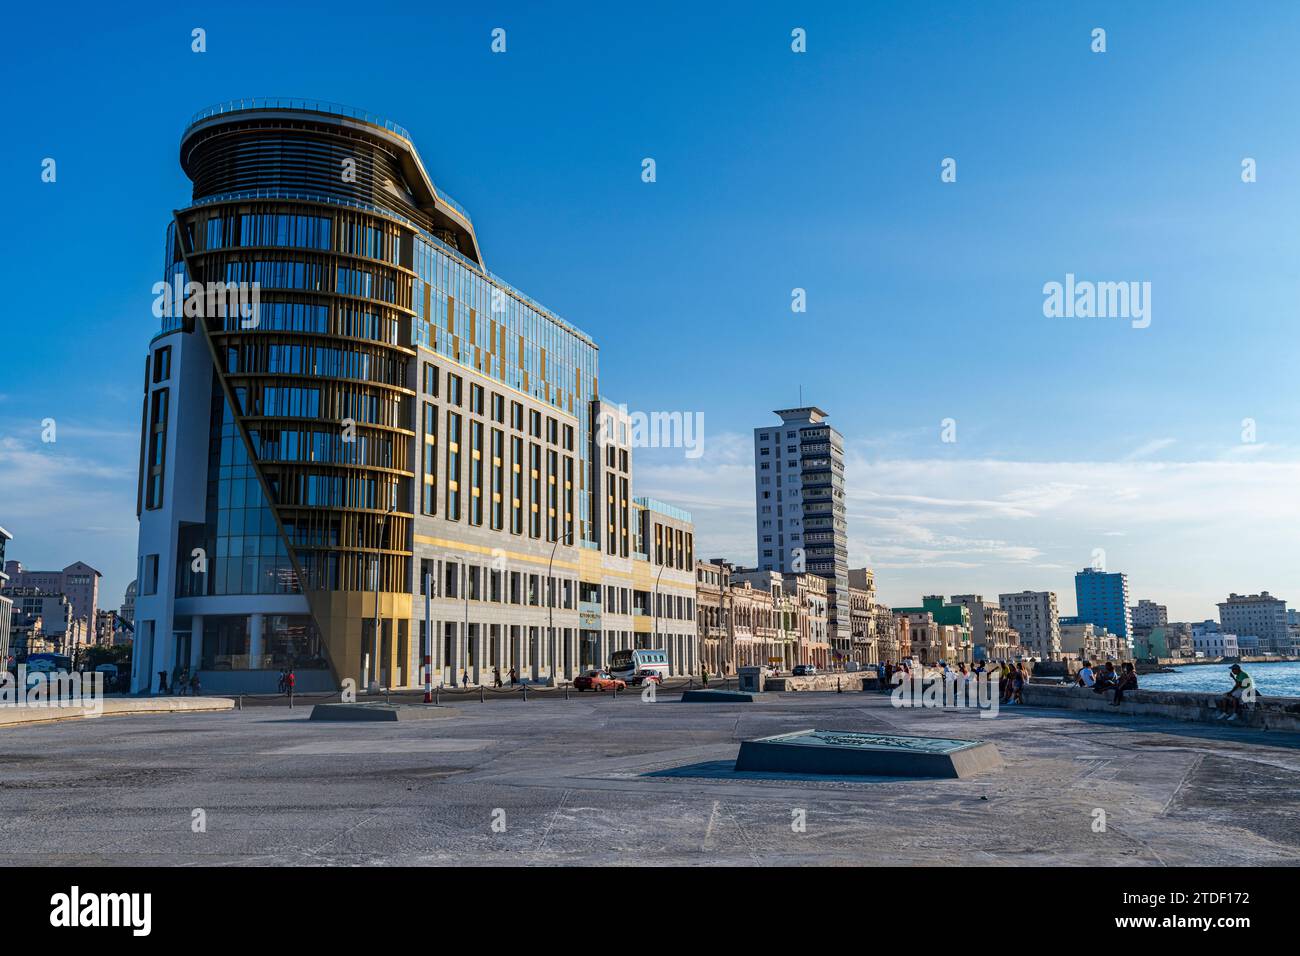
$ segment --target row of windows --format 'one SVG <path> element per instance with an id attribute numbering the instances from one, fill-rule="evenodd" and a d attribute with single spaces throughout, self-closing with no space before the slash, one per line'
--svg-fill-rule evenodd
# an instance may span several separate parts
<path id="1" fill-rule="evenodd" d="M 271 423 L 250 427 L 249 433 L 257 458 L 262 461 L 310 461 L 354 464 L 398 469 L 405 468 L 406 436 L 387 432 L 356 431 L 350 438 L 337 430 L 279 428 Z"/>
<path id="2" fill-rule="evenodd" d="M 233 387 L 236 401 L 244 414 L 254 416 L 328 419 L 338 421 L 349 419 L 353 422 L 399 428 L 408 427 L 406 410 L 410 401 L 406 396 L 357 386 L 346 388 L 327 382 L 310 386 L 284 386 L 254 382 Z"/>
<path id="3" fill-rule="evenodd" d="M 508 506 L 511 533 L 523 535 L 526 517 L 529 537 L 542 538 L 544 525 L 546 540 L 568 540 L 573 532 L 575 498 L 574 459 L 547 448 L 544 468 L 542 446 L 510 435 L 510 456 L 507 462 L 505 432 L 498 428 L 486 428 L 482 421 L 471 418 L 468 422 L 468 456 L 465 452 L 466 422 L 461 413 L 446 409 L 441 436 L 439 406 L 424 401 L 421 413 L 421 513 L 432 516 L 438 514 L 439 442 L 445 443 L 444 506 L 443 516 L 454 522 L 467 518 L 469 524 L 504 531 Z M 510 492 L 507 503 L 505 474 L 510 473 Z M 529 496 L 524 500 L 525 470 Z M 543 481 L 547 490 L 543 500 Z"/>
<path id="4" fill-rule="evenodd" d="M 402 356 L 384 349 L 368 350 L 365 346 L 350 348 L 328 345 L 304 344 L 283 344 L 265 341 L 263 336 L 243 338 L 237 342 L 226 345 L 224 350 L 226 371 L 232 373 L 284 374 L 367 380 L 397 385 L 404 385 L 407 363 Z"/>
<path id="5" fill-rule="evenodd" d="M 543 416 L 538 409 L 528 409 L 528 435 L 535 438 L 545 437 L 551 445 L 561 445 L 567 451 L 575 451 L 575 430 L 571 424 L 561 424 L 554 416 Z M 438 397 L 442 372 L 434 363 L 423 362 L 421 380 L 423 392 L 429 397 Z M 457 407 L 463 406 L 463 378 L 456 373 L 446 372 L 446 402 Z M 485 389 L 477 383 L 470 383 L 468 411 L 478 415 L 485 415 Z M 499 392 L 491 391 L 490 396 L 490 419 L 499 424 L 505 424 L 506 400 Z M 525 409 L 521 402 L 510 401 L 510 427 L 518 432 L 524 429 Z"/>
<path id="6" fill-rule="evenodd" d="M 236 215 L 232 213 L 222 217 L 212 217 L 206 221 L 204 234 L 206 250 L 234 246 L 282 246 L 329 250 L 331 246 L 331 218 L 308 215 L 286 215 L 262 213 Z"/>

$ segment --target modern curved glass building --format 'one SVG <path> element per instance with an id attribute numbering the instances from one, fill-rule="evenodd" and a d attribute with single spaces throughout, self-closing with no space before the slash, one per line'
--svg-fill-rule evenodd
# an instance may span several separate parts
<path id="1" fill-rule="evenodd" d="M 154 289 L 160 323 L 145 368 L 138 511 L 141 518 L 134 687 L 144 693 L 185 673 L 201 673 L 205 690 L 274 689 L 279 669 L 294 667 L 300 688 L 333 687 L 346 678 L 389 686 L 417 684 L 426 635 L 435 679 L 481 679 L 493 667 L 541 679 L 569 676 L 621 646 L 669 646 L 682 672 L 694 664 L 693 551 L 689 515 L 630 504 L 631 454 L 609 455 L 592 420 L 601 412 L 596 345 L 589 337 L 487 271 L 472 221 L 465 209 L 435 186 L 404 128 L 362 111 L 312 101 L 260 99 L 230 102 L 195 114 L 181 138 L 180 164 L 193 183 L 192 197 L 167 226 L 163 280 Z M 642 541 L 662 540 L 666 529 L 683 543 L 656 564 Z M 648 631 L 639 619 L 648 605 L 675 605 Z"/>

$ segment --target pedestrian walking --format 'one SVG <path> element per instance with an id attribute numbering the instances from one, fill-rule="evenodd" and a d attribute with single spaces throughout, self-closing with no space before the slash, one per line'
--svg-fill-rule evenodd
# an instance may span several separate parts
<path id="1" fill-rule="evenodd" d="M 518 677 L 516 668 L 512 666 L 509 670 L 508 675 L 511 687 L 514 688 L 518 682 Z"/>
<path id="2" fill-rule="evenodd" d="M 160 695 L 164 695 L 168 693 L 167 674 L 165 670 L 161 670 L 158 672 L 159 678 L 159 687 L 158 692 Z"/>
<path id="3" fill-rule="evenodd" d="M 503 686 L 500 673 L 499 666 L 494 665 L 493 670 L 493 688 L 499 688 Z"/>
<path id="4" fill-rule="evenodd" d="M 284 679 L 284 685 L 288 696 L 292 699 L 296 683 L 296 676 L 291 668 L 285 672 Z"/>

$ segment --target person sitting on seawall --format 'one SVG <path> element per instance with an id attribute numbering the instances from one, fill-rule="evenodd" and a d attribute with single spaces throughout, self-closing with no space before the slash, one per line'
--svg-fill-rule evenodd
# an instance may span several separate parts
<path id="1" fill-rule="evenodd" d="M 1118 675 L 1116 674 L 1113 662 L 1107 661 L 1104 668 L 1095 672 L 1095 682 L 1092 690 L 1097 693 L 1103 693 L 1110 689 L 1114 689 L 1118 681 Z"/>
<path id="2" fill-rule="evenodd" d="M 1080 686 L 1087 688 L 1092 688 L 1097 681 L 1089 660 L 1082 660 L 1082 667 L 1077 676 L 1076 683 Z"/>
<path id="3" fill-rule="evenodd" d="M 1123 665 L 1123 670 L 1115 690 L 1114 697 L 1110 704 L 1119 705 L 1123 700 L 1123 696 L 1126 691 L 1138 689 L 1138 682 L 1136 672 L 1132 663 L 1126 661 Z"/>
<path id="4" fill-rule="evenodd" d="M 1221 709 L 1218 719 L 1236 720 L 1244 714 L 1246 699 L 1255 700 L 1255 694 L 1253 680 L 1237 663 L 1230 668 L 1230 673 L 1234 681 L 1232 689 L 1223 695 L 1219 702 Z"/>

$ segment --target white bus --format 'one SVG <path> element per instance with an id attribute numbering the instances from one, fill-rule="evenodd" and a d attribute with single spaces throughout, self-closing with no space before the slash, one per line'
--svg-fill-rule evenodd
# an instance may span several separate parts
<path id="1" fill-rule="evenodd" d="M 609 672 L 612 676 L 631 683 L 633 677 L 648 671 L 657 672 L 663 680 L 669 676 L 669 665 L 667 652 L 663 650 L 635 649 L 616 650 L 612 655 L 609 664 Z"/>

